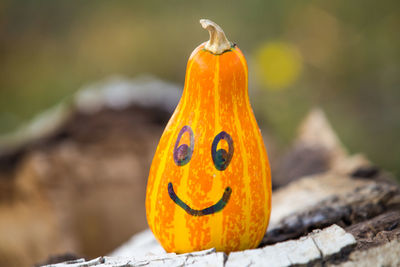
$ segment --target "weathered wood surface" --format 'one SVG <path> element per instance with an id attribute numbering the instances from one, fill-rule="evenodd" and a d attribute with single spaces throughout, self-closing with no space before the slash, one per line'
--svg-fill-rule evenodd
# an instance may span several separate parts
<path id="1" fill-rule="evenodd" d="M 397 240 L 394 240 L 377 247 L 374 247 L 367 250 L 357 250 L 350 254 L 346 261 L 334 266 L 349 267 L 367 267 L 388 266 L 396 267 L 400 266 L 400 242 L 398 237 Z"/>
<path id="2" fill-rule="evenodd" d="M 119 257 L 101 257 L 88 261 L 80 259 L 58 264 L 48 265 L 48 267 L 87 267 L 92 266 L 107 267 L 155 266 L 253 266 L 269 266 L 273 267 L 282 266 L 330 266 L 355 267 L 362 266 L 366 267 L 387 266 L 400 266 L 400 242 L 396 240 L 379 247 L 372 248 L 366 251 L 357 251 L 348 255 L 346 249 L 342 249 L 343 253 L 348 256 L 346 262 L 337 263 L 328 256 L 325 261 L 321 259 L 322 251 L 316 250 L 317 246 L 309 238 L 302 241 L 297 241 L 300 247 L 296 246 L 293 250 L 290 243 L 286 248 L 284 245 L 278 246 L 268 246 L 262 249 L 244 251 L 237 254 L 230 254 L 228 258 L 222 253 L 218 253 L 211 249 L 206 251 L 182 255 L 168 254 L 157 256 L 149 256 L 145 258 Z M 338 252 L 336 255 L 341 256 Z M 296 241 L 288 241 L 287 243 Z M 295 250 L 301 248 L 300 251 Z M 308 263 L 304 264 L 305 260 Z M 332 244 L 337 245 L 337 243 Z"/>
<path id="3" fill-rule="evenodd" d="M 400 206 L 399 196 L 400 194 L 399 186 L 387 183 L 376 183 L 375 181 L 361 180 L 357 180 L 347 177 L 342 177 L 339 175 L 330 174 L 321 176 L 306 178 L 294 183 L 284 190 L 276 192 L 272 201 L 279 201 L 275 198 L 283 197 L 285 200 L 275 204 L 275 211 L 280 212 L 271 218 L 271 224 L 265 237 L 263 240 L 262 245 L 270 244 L 301 236 L 314 229 L 322 228 L 335 223 L 344 227 L 351 227 L 355 235 L 356 224 L 360 223 L 379 215 L 394 210 Z M 301 207 L 297 204 L 289 204 L 292 203 L 298 203 L 302 197 L 307 197 L 312 204 Z M 395 226 L 393 220 L 393 215 L 389 224 L 393 227 Z M 320 198 L 319 194 L 324 191 L 324 197 Z M 297 207 L 296 211 L 293 211 L 293 205 Z M 389 218 L 383 217 L 382 220 L 389 220 Z"/>
<path id="4" fill-rule="evenodd" d="M 80 259 L 58 264 L 48 265 L 48 267 L 85 267 L 89 266 L 108 267 L 118 267 L 149 266 L 169 266 L 173 267 L 184 266 L 208 266 L 223 267 L 226 260 L 226 255 L 220 252 L 216 252 L 213 248 L 208 250 L 178 255 L 173 253 L 153 256 L 148 256 L 144 258 L 122 257 L 99 257 L 95 259 L 87 261 Z"/>
<path id="5" fill-rule="evenodd" d="M 336 255 L 345 251 L 356 244 L 356 240 L 351 234 L 347 233 L 340 226 L 333 225 L 323 230 L 317 230 L 308 235 L 297 240 L 292 240 L 261 248 L 231 253 L 227 255 L 221 252 L 216 252 L 214 249 L 197 252 L 178 255 L 174 253 L 163 253 L 158 255 L 136 256 L 125 257 L 121 256 L 106 257 L 102 257 L 89 261 L 81 260 L 51 265 L 47 267 L 62 267 L 107 266 L 225 266 L 229 267 L 254 266 L 265 266 L 280 267 L 304 265 L 310 263 L 321 263 L 329 260 Z M 136 250 L 132 247 L 132 254 Z"/>
<path id="6" fill-rule="evenodd" d="M 246 266 L 274 266 L 278 267 L 285 266 L 296 266 L 326 262 L 343 252 L 344 253 L 350 248 L 356 244 L 356 240 L 351 234 L 347 233 L 340 227 L 336 225 L 333 225 L 322 230 L 315 230 L 309 235 L 296 240 L 291 240 L 283 242 L 257 249 L 247 250 L 240 252 L 230 253 L 225 266 L 233 267 Z"/>

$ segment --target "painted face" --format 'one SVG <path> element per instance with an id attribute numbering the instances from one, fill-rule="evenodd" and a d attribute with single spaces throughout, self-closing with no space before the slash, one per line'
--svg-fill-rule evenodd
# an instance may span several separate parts
<path id="1" fill-rule="evenodd" d="M 270 211 L 270 176 L 268 160 L 260 132 L 250 105 L 247 92 L 247 67 L 242 53 L 235 47 L 219 56 L 204 50 L 204 43 L 194 51 L 188 63 L 185 85 L 181 99 L 160 140 L 150 169 L 146 197 L 146 213 L 149 227 L 167 252 L 183 253 L 211 248 L 226 252 L 257 247 L 267 228 Z"/>
<path id="2" fill-rule="evenodd" d="M 232 137 L 224 131 L 221 131 L 214 139 L 210 148 L 211 153 L 210 157 L 212 160 L 216 169 L 223 172 L 230 164 L 234 151 L 234 147 Z M 174 147 L 173 156 L 174 161 L 177 166 L 182 167 L 189 163 L 192 157 L 195 143 L 194 140 L 194 135 L 190 126 L 184 126 L 179 133 Z M 224 191 L 220 200 L 216 203 L 208 207 L 199 210 L 193 209 L 176 195 L 172 182 L 168 182 L 168 193 L 170 197 L 175 203 L 189 214 L 193 216 L 202 216 L 212 214 L 223 209 L 229 201 L 232 191 L 231 187 L 227 186 Z M 190 144 L 183 144 L 179 145 L 182 137 L 184 133 L 189 133 Z M 229 147 L 228 151 L 222 148 L 218 149 L 218 145 L 221 140 L 225 140 Z"/>

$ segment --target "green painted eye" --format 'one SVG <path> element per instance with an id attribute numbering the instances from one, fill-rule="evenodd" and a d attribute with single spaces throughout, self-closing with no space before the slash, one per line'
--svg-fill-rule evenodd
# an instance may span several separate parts
<path id="1" fill-rule="evenodd" d="M 214 163 L 214 165 L 217 170 L 224 171 L 229 165 L 231 161 L 234 151 L 233 141 L 231 136 L 227 133 L 224 131 L 222 131 L 214 138 L 211 149 L 212 158 Z M 226 141 L 228 143 L 229 149 L 227 152 L 225 149 L 218 149 L 217 151 L 218 144 L 222 139 Z"/>
<path id="2" fill-rule="evenodd" d="M 174 147 L 173 156 L 175 162 L 177 166 L 183 166 L 187 164 L 190 160 L 192 156 L 193 152 L 194 142 L 194 135 L 192 129 L 188 126 L 184 126 L 179 133 Z M 185 144 L 183 144 L 178 147 L 179 144 L 182 137 L 182 135 L 186 132 L 188 132 L 190 136 L 190 143 L 189 145 Z"/>

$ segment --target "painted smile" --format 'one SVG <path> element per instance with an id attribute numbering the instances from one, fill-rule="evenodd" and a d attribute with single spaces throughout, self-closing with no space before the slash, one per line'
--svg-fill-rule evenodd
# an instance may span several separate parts
<path id="1" fill-rule="evenodd" d="M 216 212 L 220 211 L 225 207 L 229 200 L 232 192 L 232 190 L 230 187 L 226 187 L 222 196 L 220 200 L 215 204 L 206 208 L 200 210 L 196 210 L 191 208 L 178 197 L 174 191 L 173 186 L 171 182 L 169 182 L 168 185 L 168 192 L 171 199 L 179 206 L 183 209 L 189 214 L 193 216 L 202 216 L 212 214 Z"/>

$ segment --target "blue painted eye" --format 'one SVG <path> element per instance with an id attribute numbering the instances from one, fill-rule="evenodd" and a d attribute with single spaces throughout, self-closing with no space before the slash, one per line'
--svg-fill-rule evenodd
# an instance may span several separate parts
<path id="1" fill-rule="evenodd" d="M 173 154 L 174 162 L 175 162 L 177 166 L 183 166 L 187 164 L 191 159 L 193 153 L 194 143 L 194 135 L 192 129 L 188 126 L 184 126 L 179 133 L 175 144 Z M 190 140 L 190 144 L 183 144 L 178 147 L 179 144 L 182 137 L 182 135 L 186 132 L 190 133 L 189 134 Z"/>
<path id="2" fill-rule="evenodd" d="M 231 136 L 227 133 L 224 131 L 222 131 L 214 138 L 211 149 L 212 158 L 216 169 L 222 171 L 226 169 L 229 165 L 231 161 L 234 151 L 233 141 Z M 221 140 L 224 140 L 228 143 L 229 149 L 227 152 L 225 149 L 218 149 L 217 151 L 218 144 Z"/>

